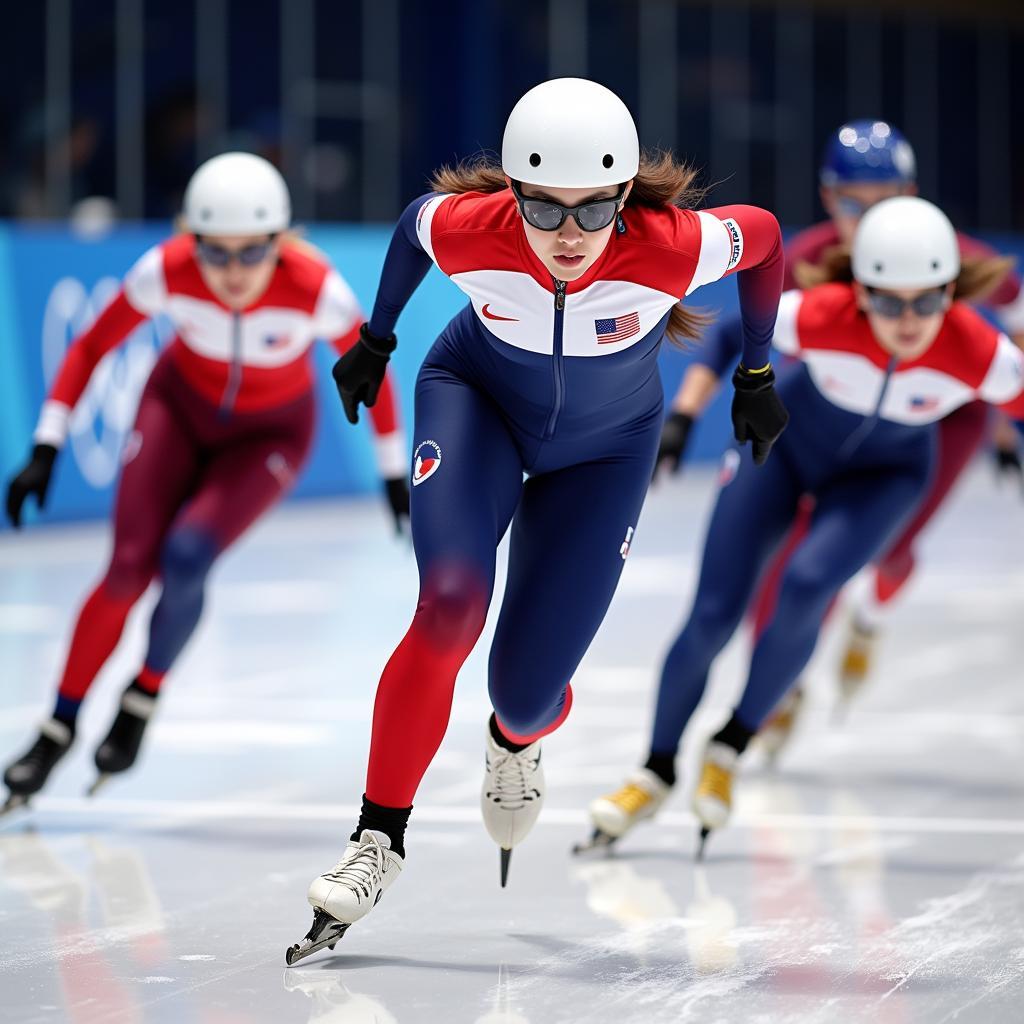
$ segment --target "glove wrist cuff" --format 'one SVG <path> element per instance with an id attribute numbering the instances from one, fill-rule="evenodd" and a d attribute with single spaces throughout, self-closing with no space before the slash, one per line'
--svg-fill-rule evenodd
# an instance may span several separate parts
<path id="1" fill-rule="evenodd" d="M 58 453 L 58 449 L 53 445 L 45 443 L 39 443 L 34 445 L 32 452 L 32 457 L 33 461 L 44 462 L 48 467 L 52 466 Z"/>
<path id="2" fill-rule="evenodd" d="M 381 338 L 371 333 L 366 323 L 359 328 L 360 342 L 371 352 L 376 355 L 387 358 L 397 349 L 397 338 L 393 333 L 385 338 Z"/>
<path id="3" fill-rule="evenodd" d="M 747 370 L 740 364 L 733 375 L 732 382 L 735 390 L 753 394 L 763 392 L 773 388 L 775 381 L 775 375 L 770 363 L 766 368 L 753 372 Z"/>

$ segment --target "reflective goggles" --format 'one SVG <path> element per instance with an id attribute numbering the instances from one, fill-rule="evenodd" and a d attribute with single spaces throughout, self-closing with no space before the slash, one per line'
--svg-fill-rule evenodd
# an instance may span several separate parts
<path id="1" fill-rule="evenodd" d="M 834 195 L 834 201 L 836 210 L 841 216 L 853 219 L 858 219 L 862 217 L 873 204 L 864 202 L 851 196 L 841 195 Z"/>
<path id="2" fill-rule="evenodd" d="M 897 319 L 903 316 L 908 306 L 917 317 L 930 317 L 944 310 L 946 299 L 946 291 L 945 287 L 927 291 L 910 300 L 906 300 L 897 296 L 868 287 L 867 291 L 872 310 L 879 316 L 889 319 Z"/>
<path id="3" fill-rule="evenodd" d="M 581 230 L 591 232 L 603 229 L 613 223 L 626 188 L 625 183 L 615 197 L 587 202 L 573 207 L 560 205 L 551 200 L 528 197 L 522 194 L 520 183 L 513 181 L 512 188 L 524 219 L 532 226 L 544 231 L 554 231 L 561 227 L 567 217 L 572 216 Z"/>
<path id="4" fill-rule="evenodd" d="M 221 246 L 204 241 L 197 237 L 196 242 L 196 252 L 200 261 L 212 267 L 221 268 L 227 268 L 235 259 L 243 267 L 253 267 L 261 263 L 267 258 L 273 243 L 273 238 L 267 241 L 246 246 L 238 250 L 230 250 Z"/>

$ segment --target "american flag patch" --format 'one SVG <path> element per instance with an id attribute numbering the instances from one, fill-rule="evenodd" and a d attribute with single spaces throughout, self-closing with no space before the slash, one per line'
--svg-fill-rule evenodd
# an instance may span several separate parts
<path id="1" fill-rule="evenodd" d="M 639 312 L 633 312 L 622 316 L 612 318 L 595 320 L 595 331 L 598 345 L 618 342 L 636 335 L 640 329 Z"/>
<path id="2" fill-rule="evenodd" d="M 290 338 L 286 335 L 268 335 L 264 337 L 264 344 L 266 348 L 274 349 L 282 347 L 288 344 Z"/>
<path id="3" fill-rule="evenodd" d="M 910 401 L 911 408 L 917 411 L 926 412 L 930 412 L 937 408 L 939 404 L 939 400 L 934 397 L 913 396 Z"/>

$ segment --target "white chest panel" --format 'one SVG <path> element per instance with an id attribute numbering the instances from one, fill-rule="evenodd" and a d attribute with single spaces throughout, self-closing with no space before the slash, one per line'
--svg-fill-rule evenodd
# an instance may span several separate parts
<path id="1" fill-rule="evenodd" d="M 643 339 L 678 301 L 676 297 L 649 287 L 622 281 L 598 281 L 580 292 L 568 296 L 563 329 L 563 351 L 566 355 L 586 357 L 608 355 L 630 347 Z"/>
<path id="2" fill-rule="evenodd" d="M 840 408 L 862 415 L 872 415 L 877 411 L 884 420 L 910 425 L 922 425 L 939 420 L 975 397 L 975 391 L 960 380 L 940 371 L 923 367 L 893 373 L 886 384 L 886 372 L 861 355 L 833 351 L 805 350 L 801 355 L 816 386 L 830 402 Z"/>
<path id="3" fill-rule="evenodd" d="M 508 344 L 524 350 L 551 355 L 553 350 L 554 296 L 527 274 L 512 271 L 479 270 L 455 274 L 450 278 L 469 298 L 477 317 L 489 332 Z"/>
<path id="4" fill-rule="evenodd" d="M 961 381 L 945 373 L 924 367 L 896 373 L 893 377 L 885 394 L 880 412 L 884 419 L 906 424 L 917 425 L 937 421 L 976 397 L 974 390 Z"/>
<path id="5" fill-rule="evenodd" d="M 314 339 L 314 328 L 311 316 L 297 310 L 269 307 L 236 316 L 216 305 L 187 296 L 171 295 L 167 303 L 167 311 L 184 343 L 192 350 L 207 358 L 228 362 L 238 359 L 248 366 L 275 367 L 291 363 L 307 350 Z"/>
<path id="6" fill-rule="evenodd" d="M 600 281 L 566 298 L 563 322 L 563 354 L 573 356 L 601 356 L 620 351 L 642 340 L 678 300 L 673 296 L 645 286 L 619 281 Z M 509 271 L 479 270 L 455 274 L 450 278 L 469 298 L 477 317 L 488 331 L 509 345 L 540 354 L 553 355 L 555 312 L 555 295 L 544 288 L 528 274 Z"/>
<path id="7" fill-rule="evenodd" d="M 830 350 L 805 350 L 801 354 L 810 375 L 818 390 L 835 405 L 848 411 L 862 415 L 871 415 L 877 407 L 885 378 L 885 372 L 860 355 Z"/>

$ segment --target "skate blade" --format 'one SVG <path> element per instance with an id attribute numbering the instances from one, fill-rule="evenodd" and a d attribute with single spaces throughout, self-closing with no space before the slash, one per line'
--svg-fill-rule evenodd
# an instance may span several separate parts
<path id="1" fill-rule="evenodd" d="M 313 923 L 309 931 L 300 943 L 295 944 L 288 948 L 285 955 L 286 965 L 290 967 L 324 948 L 333 950 L 336 944 L 344 935 L 351 924 L 339 922 L 324 910 L 315 910 Z"/>
<path id="2" fill-rule="evenodd" d="M 500 848 L 500 883 L 502 888 L 506 888 L 512 849 Z"/>
<path id="3" fill-rule="evenodd" d="M 697 849 L 695 855 L 695 861 L 701 864 L 704 860 L 707 840 L 710 835 L 712 830 L 706 826 L 701 826 Z"/>
<path id="4" fill-rule="evenodd" d="M 599 828 L 595 828 L 590 838 L 583 842 L 575 844 L 572 848 L 572 854 L 578 856 L 596 850 L 610 850 L 616 844 L 620 837 L 610 835 Z"/>
<path id="5" fill-rule="evenodd" d="M 31 798 L 29 795 L 13 794 L 9 795 L 1 808 L 0 806 L 0 819 L 23 808 L 28 809 Z"/>
<path id="6" fill-rule="evenodd" d="M 101 773 L 87 790 L 85 795 L 90 798 L 96 796 L 98 792 L 108 784 L 111 778 L 111 773 Z"/>

